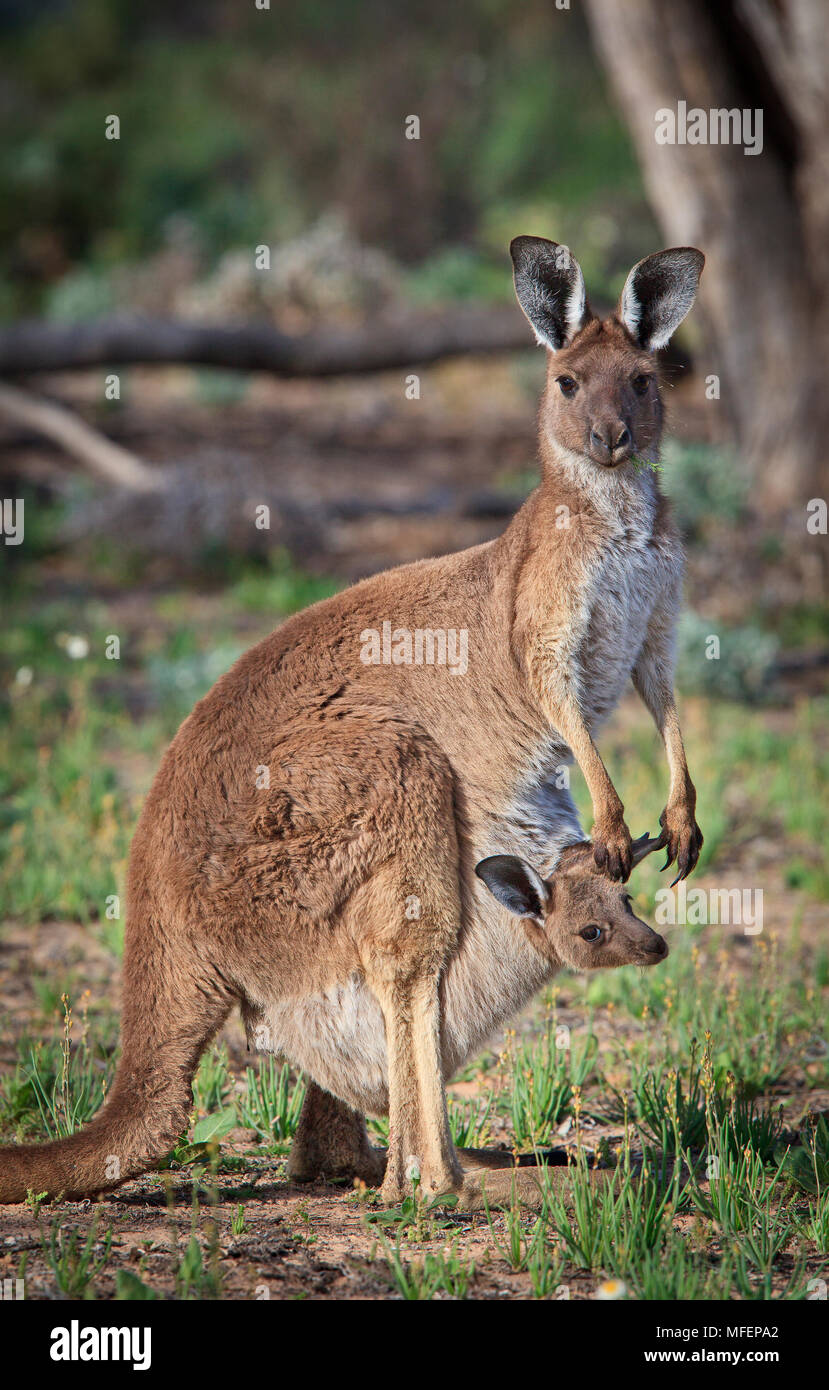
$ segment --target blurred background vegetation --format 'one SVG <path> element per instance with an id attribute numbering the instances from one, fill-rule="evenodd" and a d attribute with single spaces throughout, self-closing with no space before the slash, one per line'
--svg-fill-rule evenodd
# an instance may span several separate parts
<path id="1" fill-rule="evenodd" d="M 34 17 L 26 5 L 6 5 L 2 41 L 5 139 L 0 156 L 0 240 L 6 316 L 36 311 L 78 318 L 124 306 L 123 289 L 155 257 L 179 253 L 177 289 L 188 257 L 193 278 L 209 275 L 233 249 L 296 239 L 335 210 L 359 243 L 381 249 L 403 269 L 402 284 L 414 299 L 512 295 L 503 255 L 516 227 L 536 224 L 575 244 L 593 289 L 610 291 L 655 235 L 629 138 L 609 96 L 582 17 L 574 12 L 564 25 L 551 25 L 548 0 L 530 0 L 517 9 L 500 0 L 450 7 L 432 0 L 413 6 L 369 0 L 318 0 L 268 13 L 230 0 L 187 0 L 173 9 L 158 0 L 135 6 L 128 0 L 47 0 Z M 403 120 L 413 110 L 420 116 L 424 139 L 402 141 Z M 120 115 L 121 140 L 103 139 L 103 116 Z"/>

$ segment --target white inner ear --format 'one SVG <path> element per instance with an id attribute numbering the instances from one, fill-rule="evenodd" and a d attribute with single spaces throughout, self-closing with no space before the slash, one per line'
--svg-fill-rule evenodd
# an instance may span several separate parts
<path id="1" fill-rule="evenodd" d="M 637 339 L 641 316 L 642 306 L 634 288 L 636 266 L 628 275 L 623 290 L 621 300 L 620 316 L 623 324 L 633 337 Z"/>
<path id="2" fill-rule="evenodd" d="M 683 308 L 680 302 L 672 303 L 669 299 L 660 303 L 660 315 L 666 314 L 672 307 L 673 311 L 672 316 L 664 320 L 661 330 L 657 329 L 652 333 L 648 345 L 649 351 L 656 351 L 666 346 L 689 310 L 690 306 Z"/>
<path id="3" fill-rule="evenodd" d="M 586 292 L 583 274 L 579 265 L 575 262 L 575 281 L 566 302 L 565 309 L 565 320 L 568 331 L 568 338 L 572 338 L 580 328 L 583 322 L 586 300 Z"/>
<path id="4" fill-rule="evenodd" d="M 530 865 L 525 863 L 527 876 L 536 892 L 541 906 L 541 916 L 533 919 L 542 924 L 546 913 L 549 901 L 549 892 L 546 884 L 537 872 Z"/>
<path id="5" fill-rule="evenodd" d="M 563 324 L 566 332 L 564 341 L 558 349 L 550 339 L 531 319 L 530 323 L 538 345 L 544 347 L 554 353 L 566 347 L 582 326 L 586 304 L 586 290 L 583 274 L 577 262 L 573 261 L 574 271 L 574 283 L 562 292 L 563 304 Z"/>
<path id="6" fill-rule="evenodd" d="M 653 297 L 649 304 L 649 321 L 652 326 L 646 341 L 642 340 L 641 345 L 646 351 L 655 352 L 666 346 L 694 303 L 696 296 L 696 282 L 680 276 L 660 294 Z M 620 320 L 635 339 L 640 340 L 643 305 L 635 289 L 637 275 L 642 263 L 638 263 L 629 273 L 623 289 L 620 304 Z"/>

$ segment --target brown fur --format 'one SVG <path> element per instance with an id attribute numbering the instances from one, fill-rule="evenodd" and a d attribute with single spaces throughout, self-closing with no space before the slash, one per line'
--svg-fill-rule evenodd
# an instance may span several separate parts
<path id="1" fill-rule="evenodd" d="M 621 804 L 592 739 L 630 674 L 664 736 L 672 778 L 659 844 L 689 873 L 701 843 L 672 695 L 672 638 L 682 568 L 678 541 L 654 474 L 621 455 L 607 468 L 589 433 L 630 429 L 632 450 L 655 450 L 662 414 L 653 364 L 617 318 L 601 323 L 588 319 L 561 352 L 551 355 L 539 425 L 543 480 L 498 541 L 380 574 L 291 618 L 238 662 L 193 709 L 165 755 L 135 832 L 129 866 L 121 1061 L 111 1098 L 88 1128 L 57 1144 L 0 1149 L 0 1201 L 23 1201 L 28 1190 L 77 1196 L 113 1187 L 163 1154 L 187 1122 L 197 1058 L 237 1001 L 259 1045 L 277 1047 L 275 1018 L 294 1026 L 302 1065 L 338 1100 L 324 1103 L 312 1085 L 291 1166 L 298 1176 L 349 1168 L 371 1177 L 378 1167 L 353 1104 L 390 1110 L 386 1196 L 399 1197 L 416 1165 L 428 1190 L 459 1189 L 462 1175 L 447 1124 L 443 1079 L 463 1054 L 557 969 L 582 957 L 524 940 L 473 874 L 482 856 L 533 843 L 540 864 L 556 865 L 566 842 L 581 838 L 571 801 L 551 790 L 550 771 L 575 754 L 594 800 L 594 860 L 561 861 L 561 923 L 599 909 L 618 917 L 633 854 Z M 436 665 L 366 665 L 360 658 L 364 632 L 387 621 L 396 629 L 468 629 L 470 669 L 462 676 Z M 322 1034 L 338 1027 L 349 997 L 355 998 L 354 1036 L 378 1003 L 385 1026 L 385 1055 L 353 1056 Z M 581 400 L 565 400 L 556 380 L 565 371 L 578 377 Z M 644 363 L 654 379 L 643 397 L 629 383 Z M 332 1128 L 330 1155 L 315 1137 L 322 1123 Z"/>

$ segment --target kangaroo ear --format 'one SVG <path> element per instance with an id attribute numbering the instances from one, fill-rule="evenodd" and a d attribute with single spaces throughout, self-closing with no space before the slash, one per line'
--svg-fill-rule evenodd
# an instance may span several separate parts
<path id="1" fill-rule="evenodd" d="M 511 242 L 510 253 L 513 261 L 515 289 L 519 304 L 535 333 L 538 343 L 555 352 L 567 344 L 592 316 L 586 300 L 584 279 L 580 266 L 566 246 L 541 238 L 520 235 Z"/>
<path id="2" fill-rule="evenodd" d="M 693 305 L 705 259 L 704 255 L 694 248 L 680 247 L 662 251 L 646 257 L 635 265 L 628 275 L 617 309 L 617 315 L 638 346 L 649 351 L 656 351 L 666 345 Z"/>
<path id="3" fill-rule="evenodd" d="M 483 860 L 476 865 L 475 872 L 485 883 L 497 900 L 518 918 L 530 918 L 541 924 L 552 903 L 551 888 L 527 862 L 514 856 L 496 855 Z"/>

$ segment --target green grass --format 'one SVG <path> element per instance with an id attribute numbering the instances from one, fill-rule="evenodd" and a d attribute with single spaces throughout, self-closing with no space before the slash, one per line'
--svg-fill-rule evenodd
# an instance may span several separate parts
<path id="1" fill-rule="evenodd" d="M 281 1146 L 295 1134 L 306 1091 L 305 1081 L 294 1079 L 287 1064 L 280 1065 L 273 1056 L 258 1058 L 257 1068 L 247 1067 L 245 1075 L 245 1092 L 240 1103 L 240 1121 L 242 1125 L 255 1131 L 261 1141 L 271 1146 Z"/>
<path id="2" fill-rule="evenodd" d="M 439 1253 L 427 1252 L 422 1258 L 407 1261 L 402 1254 L 399 1235 L 394 1244 L 381 1237 L 381 1244 L 386 1256 L 386 1264 L 389 1280 L 401 1298 L 406 1301 L 429 1301 L 441 1296 L 456 1299 L 466 1299 L 476 1276 L 474 1262 L 462 1260 L 456 1244 Z"/>
<path id="3" fill-rule="evenodd" d="M 41 1245 L 57 1290 L 67 1299 L 90 1299 L 95 1297 L 95 1280 L 108 1264 L 112 1243 L 112 1231 L 108 1230 L 100 1242 L 97 1235 L 97 1222 L 93 1222 L 86 1234 L 77 1228 L 65 1225 L 59 1218 L 51 1222 L 47 1233 L 41 1228 Z"/>
<path id="4" fill-rule="evenodd" d="M 670 1150 L 672 1123 L 677 1123 L 680 1147 L 684 1151 L 699 1151 L 709 1142 L 712 1125 L 716 1125 L 718 1135 L 727 1123 L 728 1142 L 735 1153 L 749 1148 L 765 1161 L 771 1160 L 782 1131 L 781 1115 L 770 1106 L 758 1107 L 755 1098 L 749 1096 L 731 1072 L 715 1077 L 711 1056 L 712 1040 L 707 1037 L 702 1062 L 698 1062 L 697 1040 L 692 1040 L 687 1066 L 681 1071 L 656 1063 L 631 1064 L 630 1116 L 638 1126 L 644 1143 L 663 1153 Z M 624 1108 L 629 1098 L 618 1096 Z"/>
<path id="5" fill-rule="evenodd" d="M 756 1096 L 776 1084 L 785 1073 L 800 1065 L 811 1044 L 818 1044 L 808 1071 L 814 1085 L 825 1084 L 829 1076 L 825 1043 L 827 1034 L 825 1004 L 807 975 L 785 968 L 777 938 L 754 938 L 743 974 L 733 972 L 733 953 L 724 928 L 679 928 L 672 939 L 671 955 L 659 971 L 641 975 L 625 972 L 598 975 L 575 982 L 575 994 L 588 1006 L 618 1008 L 641 1025 L 641 1054 L 647 1056 L 647 1044 L 658 1043 L 660 1063 L 683 1069 L 695 1043 L 709 1032 L 713 1035 L 713 1065 L 718 1082 L 723 1085 L 729 1072 L 735 1076 L 745 1095 Z"/>
<path id="6" fill-rule="evenodd" d="M 10 587 L 10 611 L 14 618 L 0 633 L 0 661 L 6 673 L 0 713 L 0 916 L 34 922 L 52 917 L 101 922 L 115 938 L 123 924 L 123 887 L 129 844 L 142 799 L 164 747 L 190 709 L 251 642 L 233 636 L 232 625 L 242 611 L 262 615 L 262 637 L 289 613 L 336 591 L 337 581 L 316 578 L 293 566 L 283 551 L 276 551 L 270 566 L 250 565 L 226 587 L 219 600 L 220 622 L 193 625 L 186 594 L 168 593 L 152 599 L 151 621 L 142 630 L 125 631 L 123 621 L 101 601 L 39 600 L 24 571 Z M 145 714 L 136 720 L 129 708 L 129 693 L 138 685 Z M 121 638 L 120 660 L 106 658 L 106 638 L 113 633 Z M 133 769 L 141 771 L 137 786 Z"/>
<path id="7" fill-rule="evenodd" d="M 490 1120 L 493 1104 L 492 1093 L 487 1093 L 482 1099 L 461 1101 L 451 1094 L 447 1097 L 450 1128 L 455 1146 L 465 1148 L 482 1148 L 487 1144 L 491 1130 Z"/>
<path id="8" fill-rule="evenodd" d="M 228 595 L 229 603 L 238 610 L 271 616 L 275 622 L 337 592 L 342 586 L 340 582 L 331 578 L 314 576 L 297 569 L 283 547 L 273 550 L 268 566 L 261 568 L 251 568 L 233 584 Z"/>
<path id="9" fill-rule="evenodd" d="M 571 1046 L 564 1046 L 555 1018 L 551 1018 L 541 1034 L 519 1044 L 515 1047 L 508 1065 L 511 1076 L 506 1106 L 517 1145 L 522 1149 L 547 1147 L 553 1142 L 553 1131 L 568 1112 L 575 1088 L 583 1088 L 593 1070 L 598 1046 L 588 1027 L 585 1037 Z"/>
<path id="10" fill-rule="evenodd" d="M 68 996 L 64 995 L 62 1036 L 31 1041 L 24 1037 L 18 1043 L 18 1059 L 14 1068 L 0 1075 L 0 1127 L 19 1140 L 35 1136 L 56 1139 L 72 1134 L 90 1119 L 100 1107 L 114 1075 L 113 1047 L 115 1030 L 112 1021 L 99 1018 L 90 1023 L 84 1014 L 79 1037 Z"/>

